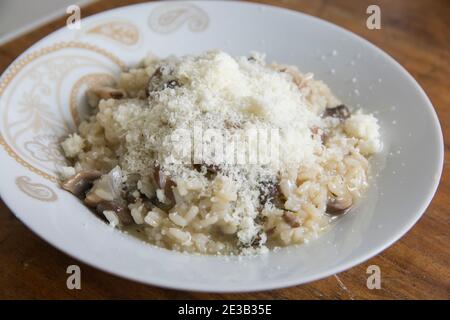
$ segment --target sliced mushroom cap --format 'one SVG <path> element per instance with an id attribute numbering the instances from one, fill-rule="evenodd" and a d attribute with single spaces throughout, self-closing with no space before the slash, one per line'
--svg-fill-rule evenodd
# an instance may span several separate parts
<path id="1" fill-rule="evenodd" d="M 83 196 L 92 186 L 95 180 L 101 177 L 101 172 L 94 170 L 82 170 L 67 180 L 62 184 L 63 189 L 64 189 L 79 197 Z"/>
<path id="2" fill-rule="evenodd" d="M 313 136 L 315 135 L 319 135 L 320 139 L 323 145 L 324 144 L 326 143 L 329 136 L 329 132 L 323 128 L 317 127 L 318 126 L 314 126 L 310 128 L 310 130 Z"/>
<path id="3" fill-rule="evenodd" d="M 99 99 L 121 99 L 127 97 L 126 93 L 123 89 L 119 89 L 111 87 L 105 86 L 95 86 L 87 90 L 87 96 L 89 104 L 93 107 L 97 107 Z"/>
<path id="4" fill-rule="evenodd" d="M 174 79 L 172 80 L 171 80 L 166 83 L 166 87 L 173 89 L 175 89 L 175 88 L 180 86 L 180 84 L 178 80 Z"/>
<path id="5" fill-rule="evenodd" d="M 207 178 L 211 180 L 220 172 L 222 171 L 222 169 L 219 165 L 202 163 L 200 164 L 193 164 L 193 169 L 201 173 L 204 173 Z"/>
<path id="6" fill-rule="evenodd" d="M 254 248 L 261 247 L 267 240 L 267 234 L 264 233 L 263 230 L 260 230 L 252 240 L 250 246 Z"/>
<path id="7" fill-rule="evenodd" d="M 88 193 L 84 200 L 85 205 L 89 207 L 94 208 L 101 202 L 105 200 L 104 199 L 100 197 L 93 193 Z"/>
<path id="8" fill-rule="evenodd" d="M 95 182 L 92 188 L 86 195 L 85 204 L 91 207 L 95 207 L 99 202 L 104 201 L 110 201 L 120 199 L 122 196 L 122 172 L 118 166 L 113 169 L 107 174 L 103 175 L 100 179 Z"/>
<path id="9" fill-rule="evenodd" d="M 173 188 L 177 186 L 177 185 L 173 180 L 169 179 L 167 179 L 165 186 L 164 191 L 166 198 L 167 199 L 171 202 L 169 203 L 175 203 L 175 199 L 174 195 Z"/>
<path id="10" fill-rule="evenodd" d="M 152 199 L 152 203 L 159 208 L 166 211 L 171 209 L 175 204 L 175 198 L 173 188 L 177 186 L 176 183 L 163 173 L 159 166 L 155 166 L 153 174 L 153 177 L 158 188 L 163 190 L 166 199 L 165 203 L 160 202 L 157 197 Z"/>
<path id="11" fill-rule="evenodd" d="M 267 180 L 260 182 L 259 187 L 259 203 L 261 207 L 265 207 L 264 206 L 267 202 L 271 202 L 272 203 L 277 207 L 282 207 L 283 202 L 282 200 L 282 196 L 279 185 L 279 181 L 277 179 L 275 180 Z"/>
<path id="12" fill-rule="evenodd" d="M 163 172 L 161 172 L 160 166 L 156 165 L 153 172 L 153 177 L 156 184 L 160 189 L 164 189 L 166 182 L 166 178 Z"/>
<path id="13" fill-rule="evenodd" d="M 160 85 L 162 81 L 163 73 L 163 69 L 162 67 L 158 67 L 149 78 L 149 79 L 146 92 L 148 96 L 150 93 L 151 92 L 158 90 L 157 89 Z"/>
<path id="14" fill-rule="evenodd" d="M 96 87 L 93 87 L 87 91 L 91 94 L 95 94 L 94 95 L 101 99 L 110 99 L 110 98 L 114 99 L 118 99 L 125 98 L 126 96 L 126 92 L 122 89 L 115 88 L 106 86 L 94 86 Z"/>
<path id="15" fill-rule="evenodd" d="M 267 237 L 268 236 L 270 236 L 274 234 L 276 229 L 276 226 L 275 226 L 273 227 L 272 227 L 266 230 Z"/>
<path id="16" fill-rule="evenodd" d="M 174 89 L 181 86 L 180 81 L 173 76 L 173 70 L 168 66 L 159 66 L 150 77 L 148 83 L 146 90 L 146 97 L 150 96 L 150 93 L 159 91 L 163 90 L 167 88 Z"/>
<path id="17" fill-rule="evenodd" d="M 133 223 L 133 220 L 129 208 L 116 201 L 102 201 L 97 204 L 97 205 L 95 209 L 98 214 L 103 214 L 104 211 L 112 211 L 116 213 L 122 225 L 129 225 Z"/>
<path id="18" fill-rule="evenodd" d="M 343 196 L 339 197 L 333 197 L 335 196 L 330 197 L 327 203 L 326 213 L 330 214 L 331 215 L 340 215 L 346 213 L 351 207 L 353 203 L 353 200 L 351 195 L 350 192 L 346 192 Z"/>
<path id="19" fill-rule="evenodd" d="M 300 218 L 293 213 L 289 211 L 284 211 L 283 215 L 282 216 L 285 222 L 291 226 L 293 228 L 295 228 L 300 227 L 301 223 Z"/>
<path id="20" fill-rule="evenodd" d="M 347 106 L 343 104 L 337 106 L 332 108 L 328 108 L 324 111 L 323 116 L 324 117 L 333 117 L 342 120 L 349 118 L 351 114 Z"/>

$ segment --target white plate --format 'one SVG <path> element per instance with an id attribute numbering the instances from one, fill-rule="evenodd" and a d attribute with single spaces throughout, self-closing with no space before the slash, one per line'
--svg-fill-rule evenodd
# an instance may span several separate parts
<path id="1" fill-rule="evenodd" d="M 81 30 L 61 29 L 35 44 L 16 60 L 2 76 L 0 84 L 1 139 L 4 148 L 0 148 L 1 173 L 0 190 L 3 200 L 28 227 L 57 248 L 78 259 L 103 270 L 137 281 L 172 288 L 205 291 L 252 291 L 296 285 L 338 273 L 370 258 L 392 244 L 411 228 L 424 212 L 437 188 L 443 164 L 443 141 L 439 122 L 430 101 L 416 82 L 402 67 L 386 54 L 363 39 L 334 25 L 306 15 L 269 6 L 232 2 L 199 2 L 152 3 L 123 7 L 83 19 Z M 110 79 L 122 66 L 136 63 L 149 52 L 161 57 L 172 54 L 198 53 L 213 48 L 220 48 L 236 55 L 246 55 L 253 50 L 267 52 L 267 60 L 298 65 L 301 70 L 310 71 L 330 85 L 335 94 L 345 103 L 377 114 L 382 128 L 384 152 L 374 159 L 374 170 L 378 175 L 372 189 L 358 208 L 339 220 L 322 238 L 307 245 L 279 250 L 263 256 L 238 258 L 195 256 L 159 249 L 112 229 L 98 219 L 72 195 L 59 189 L 55 181 L 55 170 L 63 163 L 56 141 L 74 128 L 74 121 L 81 116 L 84 104 L 83 93 L 89 84 Z"/>

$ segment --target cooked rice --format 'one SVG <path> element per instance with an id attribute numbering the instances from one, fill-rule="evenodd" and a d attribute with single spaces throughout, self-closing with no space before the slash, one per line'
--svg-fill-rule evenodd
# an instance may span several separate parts
<path id="1" fill-rule="evenodd" d="M 106 175 L 112 170 L 120 179 L 120 193 L 105 194 L 106 182 L 97 180 L 87 198 L 108 201 L 116 201 L 124 206 L 134 222 L 131 226 L 123 226 L 118 215 L 109 209 L 102 212 L 112 225 L 141 232 L 146 240 L 158 246 L 181 251 L 209 254 L 250 254 L 264 252 L 269 248 L 307 242 L 316 238 L 326 229 L 335 215 L 329 215 L 330 206 L 346 199 L 351 204 L 357 202 L 367 189 L 370 167 L 368 158 L 381 149 L 379 127 L 374 116 L 355 111 L 348 117 L 340 115 L 330 116 L 326 114 L 341 104 L 324 83 L 313 79 L 311 74 L 301 74 L 295 67 L 265 63 L 263 55 L 253 53 L 251 57 L 233 58 L 222 52 L 215 51 L 196 56 L 163 59 L 147 58 L 139 67 L 122 73 L 116 88 L 126 95 L 116 99 L 89 99 L 93 105 L 93 115 L 79 125 L 78 132 L 69 136 L 61 146 L 76 172 L 91 169 L 99 170 Z M 199 122 L 204 126 L 235 133 L 252 126 L 260 128 L 281 130 L 280 162 L 276 165 L 226 165 L 212 161 L 199 166 L 186 162 L 176 164 L 167 159 L 181 158 L 177 149 L 167 139 L 176 129 L 189 128 Z M 158 178 L 165 177 L 169 189 L 159 186 Z M 63 174 L 66 179 L 74 169 L 65 168 Z"/>

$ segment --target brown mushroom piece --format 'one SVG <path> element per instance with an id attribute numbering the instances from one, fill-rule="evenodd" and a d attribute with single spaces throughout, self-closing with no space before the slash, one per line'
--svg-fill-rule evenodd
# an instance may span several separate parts
<path id="1" fill-rule="evenodd" d="M 273 227 L 272 227 L 266 230 L 267 237 L 268 236 L 269 236 L 273 235 L 276 229 L 276 226 L 275 226 Z"/>
<path id="2" fill-rule="evenodd" d="M 204 163 L 200 164 L 193 164 L 193 168 L 197 171 L 201 173 L 204 173 L 207 178 L 211 180 L 220 172 L 221 172 L 222 168 L 218 165 L 214 164 L 209 164 Z"/>
<path id="3" fill-rule="evenodd" d="M 129 225 L 133 223 L 133 220 L 129 209 L 124 205 L 116 201 L 100 201 L 102 202 L 98 203 L 95 209 L 97 213 L 103 215 L 104 210 L 105 211 L 112 211 L 116 213 L 122 225 Z"/>
<path id="4" fill-rule="evenodd" d="M 341 120 L 344 120 L 350 117 L 351 114 L 347 106 L 343 104 L 342 104 L 332 108 L 326 108 L 323 114 L 323 117 L 330 117 L 337 118 Z"/>
<path id="5" fill-rule="evenodd" d="M 94 170 L 84 170 L 77 173 L 62 184 L 62 188 L 70 192 L 78 197 L 84 196 L 87 191 L 91 188 L 95 180 L 101 177 L 101 172 Z"/>
<path id="6" fill-rule="evenodd" d="M 155 166 L 153 174 L 153 177 L 158 188 L 164 190 L 164 194 L 166 198 L 166 203 L 160 202 L 157 197 L 152 199 L 152 203 L 159 208 L 166 211 L 171 209 L 175 204 L 175 197 L 173 192 L 173 188 L 177 186 L 175 182 L 165 175 L 162 171 L 159 166 Z"/>
<path id="7" fill-rule="evenodd" d="M 173 89 L 177 88 L 175 87 L 180 87 L 180 84 L 178 80 L 174 79 L 172 80 L 171 80 L 166 83 L 166 87 Z"/>
<path id="8" fill-rule="evenodd" d="M 121 99 L 126 97 L 126 93 L 123 89 L 119 89 L 111 87 L 105 86 L 94 86 L 87 91 L 87 96 L 89 104 L 94 107 L 98 105 L 98 101 L 101 99 Z"/>
<path id="9" fill-rule="evenodd" d="M 151 93 L 163 90 L 167 88 L 174 89 L 181 86 L 181 82 L 172 75 L 173 71 L 167 66 L 159 66 L 149 78 L 145 93 L 148 98 Z"/>
<path id="10" fill-rule="evenodd" d="M 280 189 L 280 182 L 278 177 L 268 180 L 264 180 L 259 183 L 259 198 L 258 196 L 259 204 L 259 210 L 262 210 L 266 204 L 266 203 L 270 203 L 277 208 L 284 209 L 284 203 L 286 199 L 284 197 Z"/>
<path id="11" fill-rule="evenodd" d="M 315 135 L 319 135 L 320 139 L 323 145 L 324 144 L 325 144 L 327 140 L 328 136 L 328 132 L 325 129 L 317 127 L 318 126 L 314 126 L 310 128 L 310 130 L 313 136 Z"/>
<path id="12" fill-rule="evenodd" d="M 272 203 L 277 207 L 281 207 L 283 202 L 281 198 L 282 196 L 279 187 L 279 181 L 277 180 L 265 180 L 261 182 L 260 181 L 259 190 L 259 203 L 261 207 L 265 207 L 264 206 L 267 202 L 271 202 Z"/>
<path id="13" fill-rule="evenodd" d="M 122 174 L 120 168 L 117 166 L 108 173 L 103 175 L 95 182 L 93 186 L 86 195 L 84 202 L 87 206 L 94 208 L 102 201 L 110 201 L 115 200 L 122 199 L 123 195 L 122 184 Z"/>
<path id="14" fill-rule="evenodd" d="M 175 182 L 173 180 L 169 179 L 168 178 L 164 187 L 164 192 L 166 197 L 169 201 L 169 203 L 174 205 L 175 203 L 175 199 L 173 191 L 173 188 L 177 186 Z"/>
<path id="15" fill-rule="evenodd" d="M 347 212 L 351 207 L 353 203 L 352 195 L 348 192 L 346 192 L 343 196 L 339 197 L 333 197 L 335 196 L 330 197 L 327 203 L 326 212 L 327 213 L 334 216 L 339 215 L 341 215 Z"/>
<path id="16" fill-rule="evenodd" d="M 293 228 L 295 228 L 300 227 L 301 224 L 300 220 L 301 219 L 292 212 L 288 211 L 284 211 L 284 212 L 282 216 L 284 221 L 288 224 Z"/>
<path id="17" fill-rule="evenodd" d="M 267 237 L 263 235 L 263 231 L 261 229 L 252 240 L 250 244 L 251 247 L 256 248 L 260 247 L 266 242 L 267 238 Z"/>
<path id="18" fill-rule="evenodd" d="M 150 94 L 150 92 L 156 91 L 160 85 L 162 81 L 162 77 L 163 75 L 162 71 L 162 67 L 158 67 L 149 78 L 146 90 L 146 95 L 149 96 Z"/>

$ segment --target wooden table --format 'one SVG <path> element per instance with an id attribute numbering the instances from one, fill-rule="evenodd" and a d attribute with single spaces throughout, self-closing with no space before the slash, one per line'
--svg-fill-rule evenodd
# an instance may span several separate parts
<path id="1" fill-rule="evenodd" d="M 285 289 L 263 292 L 240 294 L 215 294 L 184 292 L 158 288 L 125 280 L 97 270 L 71 258 L 44 242 L 17 220 L 4 204 L 0 202 L 0 298 L 63 299 L 88 299 L 121 298 L 154 299 L 190 298 L 211 299 L 331 299 L 450 299 L 450 227 L 450 169 L 445 166 L 439 190 L 425 215 L 406 236 L 381 254 L 370 260 L 341 274 L 308 284 Z M 437 111 L 443 128 L 444 138 L 450 138 L 450 18 L 450 0 L 398 0 L 394 1 L 358 0 L 286 0 L 282 1 L 262 0 L 261 3 L 273 4 L 307 13 L 325 19 L 361 35 L 390 54 L 414 76 L 430 97 Z M 64 25 L 66 16 L 39 28 L 0 47 L 0 72 L 7 68 L 14 58 L 39 39 Z M 66 289 L 66 267 L 72 264 L 79 264 L 82 270 L 82 290 L 71 290 Z M 112 0 L 94 2 L 82 10 L 82 17 L 111 8 L 140 1 Z M 366 8 L 371 4 L 379 4 L 382 15 L 382 30 L 370 30 L 366 28 Z M 382 269 L 382 289 L 369 290 L 366 286 L 367 267 L 374 264 Z M 445 165 L 449 161 L 448 151 L 445 157 Z M 445 148 L 449 151 L 450 145 L 446 143 Z"/>

